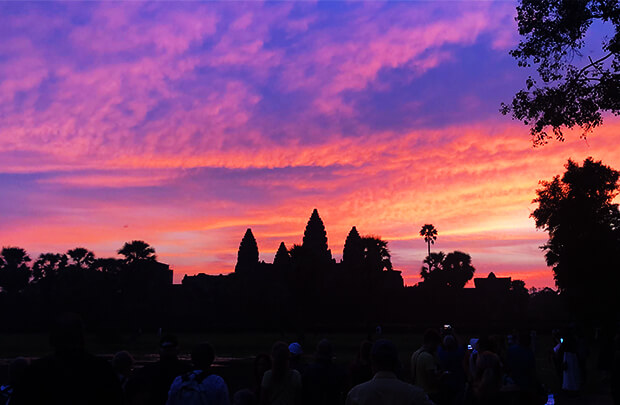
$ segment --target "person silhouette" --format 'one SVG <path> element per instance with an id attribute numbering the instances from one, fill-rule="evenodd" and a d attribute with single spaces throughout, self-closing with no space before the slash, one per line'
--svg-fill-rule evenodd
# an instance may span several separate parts
<path id="1" fill-rule="evenodd" d="M 412 382 L 417 386 L 423 389 L 426 394 L 428 394 L 431 399 L 435 400 L 439 393 L 439 386 L 441 373 L 438 362 L 437 355 L 437 350 L 441 342 L 441 338 L 438 332 L 434 329 L 427 329 L 424 334 L 423 346 L 411 355 L 411 374 Z"/>
<path id="2" fill-rule="evenodd" d="M 272 348 L 272 368 L 264 373 L 261 385 L 261 392 L 260 405 L 301 405 L 302 381 L 299 371 L 289 368 L 289 360 L 290 352 L 287 344 L 283 342 L 276 342 Z"/>
<path id="3" fill-rule="evenodd" d="M 53 349 L 52 354 L 32 362 L 26 369 L 23 377 L 16 387 L 10 405 L 107 405 L 122 404 L 123 398 L 121 386 L 112 366 L 106 360 L 88 353 L 85 349 L 84 340 L 83 325 L 79 316 L 72 314 L 63 314 L 55 321 L 50 334 L 50 342 Z"/>
<path id="4" fill-rule="evenodd" d="M 116 373 L 122 388 L 124 390 L 127 382 L 130 377 L 133 370 L 134 359 L 129 352 L 125 351 L 120 351 L 115 354 L 112 360 L 112 365 Z"/>
<path id="5" fill-rule="evenodd" d="M 352 364 L 350 365 L 349 372 L 350 379 L 349 388 L 370 380 L 373 376 L 370 358 L 370 353 L 372 346 L 372 342 L 365 340 L 362 341 L 356 358 Z"/>
<path id="6" fill-rule="evenodd" d="M 401 381 L 396 377 L 396 372 L 399 367 L 398 352 L 397 348 L 391 341 L 384 339 L 380 339 L 373 344 L 371 351 L 371 362 L 373 370 L 375 373 L 373 378 L 369 381 L 358 385 L 352 388 L 349 392 L 346 399 L 346 405 L 433 405 L 433 403 L 424 392 L 421 388 Z"/>
<path id="7" fill-rule="evenodd" d="M 303 403 L 309 405 L 319 404 L 326 405 L 334 405 L 341 404 L 344 397 L 347 377 L 345 369 L 333 362 L 333 347 L 330 341 L 326 339 L 322 339 L 317 346 L 314 362 L 308 366 L 302 375 L 303 397 Z"/>
<path id="8" fill-rule="evenodd" d="M 177 336 L 169 334 L 164 336 L 160 339 L 159 354 L 159 361 L 145 366 L 137 373 L 135 377 L 138 381 L 142 381 L 147 388 L 148 405 L 165 405 L 168 398 L 168 392 L 171 385 L 176 377 L 191 371 L 190 365 L 178 358 L 179 349 Z"/>
<path id="9" fill-rule="evenodd" d="M 204 342 L 197 345 L 192 352 L 192 361 L 194 370 L 183 375 L 176 377 L 173 382 L 168 393 L 168 399 L 166 405 L 186 405 L 199 404 L 222 405 L 229 405 L 230 401 L 227 385 L 223 378 L 211 372 L 211 366 L 215 358 L 215 352 L 212 346 L 208 342 Z"/>

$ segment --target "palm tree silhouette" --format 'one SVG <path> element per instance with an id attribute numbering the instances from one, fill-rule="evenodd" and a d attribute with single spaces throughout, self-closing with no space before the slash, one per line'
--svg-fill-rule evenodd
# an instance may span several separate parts
<path id="1" fill-rule="evenodd" d="M 67 251 L 67 255 L 70 257 L 73 262 L 73 265 L 80 269 L 88 268 L 94 262 L 95 258 L 94 253 L 82 247 L 76 247 L 78 248 L 71 249 Z"/>
<path id="2" fill-rule="evenodd" d="M 132 263 L 143 260 L 148 261 L 156 261 L 155 249 L 145 242 L 140 240 L 133 240 L 133 241 L 125 243 L 122 248 L 117 251 L 118 254 L 125 256 L 125 262 Z"/>
<path id="3" fill-rule="evenodd" d="M 430 245 L 435 243 L 433 242 L 437 240 L 437 229 L 431 224 L 426 224 L 421 228 L 420 232 L 420 236 L 423 236 L 425 241 L 428 245 L 428 255 L 429 257 L 431 253 L 430 250 Z"/>

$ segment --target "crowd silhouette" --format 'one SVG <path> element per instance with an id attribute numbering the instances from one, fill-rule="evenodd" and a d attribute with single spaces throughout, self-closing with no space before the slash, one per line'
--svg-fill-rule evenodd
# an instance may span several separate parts
<path id="1" fill-rule="evenodd" d="M 362 342 L 357 357 L 348 363 L 329 339 L 321 339 L 311 355 L 305 355 L 302 343 L 278 341 L 274 343 L 269 354 L 260 353 L 253 357 L 253 369 L 247 376 L 231 383 L 218 374 L 225 368 L 213 366 L 217 355 L 212 345 L 206 342 L 198 343 L 191 352 L 191 363 L 178 358 L 180 343 L 175 335 L 164 334 L 159 341 L 159 357 L 157 361 L 139 365 L 127 351 L 118 352 L 109 362 L 86 351 L 82 320 L 76 314 L 63 314 L 54 321 L 50 335 L 51 354 L 32 361 L 19 357 L 11 363 L 9 384 L 2 386 L 3 405 L 65 404 L 174 405 L 180 404 L 287 405 L 437 404 L 441 405 L 526 404 L 546 404 L 553 395 L 538 379 L 534 348 L 536 336 L 527 331 L 509 335 L 482 335 L 467 342 L 448 324 L 440 329 L 426 329 L 421 347 L 412 353 L 409 361 L 402 362 L 403 355 L 392 341 L 383 338 L 379 331 Z M 560 339 L 551 354 L 560 360 L 557 370 L 562 392 L 556 399 L 578 397 L 585 383 L 583 342 L 574 327 L 555 334 Z M 617 382 L 620 369 L 620 334 L 617 335 L 605 354 L 611 361 L 609 372 L 612 383 Z M 613 391 L 617 403 L 619 392 Z"/>

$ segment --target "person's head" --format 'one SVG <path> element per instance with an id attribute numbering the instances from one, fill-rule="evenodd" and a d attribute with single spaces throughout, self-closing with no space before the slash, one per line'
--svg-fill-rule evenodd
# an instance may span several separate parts
<path id="1" fill-rule="evenodd" d="M 483 335 L 478 339 L 477 346 L 477 351 L 481 353 L 482 352 L 489 351 L 495 353 L 497 352 L 497 349 L 495 343 L 489 336 Z"/>
<path id="2" fill-rule="evenodd" d="M 494 353 L 498 354 L 505 350 L 507 347 L 506 337 L 504 335 L 498 334 L 494 334 L 489 336 L 489 339 L 491 343 L 491 348 L 490 346 L 489 351 L 491 351 Z"/>
<path id="3" fill-rule="evenodd" d="M 288 349 L 288 346 L 285 342 L 279 341 L 272 346 L 271 358 L 272 356 L 272 368 L 273 372 L 277 375 L 284 374 L 285 371 L 288 370 L 290 353 Z"/>
<path id="4" fill-rule="evenodd" d="M 130 353 L 126 351 L 120 351 L 115 354 L 112 361 L 112 365 L 115 371 L 119 374 L 126 375 L 130 374 L 133 366 L 134 360 Z"/>
<path id="5" fill-rule="evenodd" d="M 476 396 L 483 400 L 491 398 L 498 393 L 502 384 L 502 377 L 501 362 L 498 355 L 488 351 L 479 353 L 476 363 L 476 370 L 474 382 Z"/>
<path id="6" fill-rule="evenodd" d="M 84 334 L 82 321 L 78 314 L 70 313 L 66 313 L 59 316 L 55 321 L 51 329 L 50 336 L 50 343 L 57 355 L 64 356 L 70 356 L 77 355 L 84 352 Z"/>
<path id="7" fill-rule="evenodd" d="M 330 341 L 326 339 L 322 339 L 317 345 L 316 353 L 315 355 L 317 362 L 331 362 L 333 357 L 333 347 Z"/>
<path id="8" fill-rule="evenodd" d="M 173 361 L 177 359 L 178 353 L 178 340 L 176 336 L 171 334 L 168 334 L 161 337 L 159 347 L 160 361 Z"/>
<path id="9" fill-rule="evenodd" d="M 447 351 L 452 351 L 457 349 L 457 343 L 455 337 L 452 335 L 446 335 L 443 340 L 443 345 Z"/>
<path id="10" fill-rule="evenodd" d="M 205 370 L 209 369 L 213 362 L 215 358 L 215 352 L 212 346 L 207 342 L 202 342 L 195 347 L 192 352 L 191 355 L 192 362 L 195 368 L 201 370 Z"/>
<path id="11" fill-rule="evenodd" d="M 398 359 L 398 351 L 394 343 L 386 339 L 380 339 L 373 344 L 370 352 L 371 364 L 374 372 L 384 371 L 395 372 L 398 368 L 399 364 Z"/>
<path id="12" fill-rule="evenodd" d="M 301 346 L 298 342 L 292 342 L 288 347 L 290 354 L 290 359 L 292 360 L 299 361 L 303 353 L 303 350 Z"/>
<path id="13" fill-rule="evenodd" d="M 254 360 L 254 370 L 256 382 L 259 384 L 261 383 L 264 373 L 272 368 L 272 363 L 270 354 L 265 353 L 259 353 Z"/>
<path id="14" fill-rule="evenodd" d="M 424 346 L 429 350 L 432 351 L 436 350 L 439 345 L 441 342 L 441 337 L 437 330 L 431 328 L 426 330 L 423 337 Z"/>

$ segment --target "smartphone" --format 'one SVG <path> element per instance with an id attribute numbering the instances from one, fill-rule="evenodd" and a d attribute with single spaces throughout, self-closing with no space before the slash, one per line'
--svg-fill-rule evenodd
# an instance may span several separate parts
<path id="1" fill-rule="evenodd" d="M 562 338 L 560 338 L 560 343 L 563 343 L 564 339 Z"/>
<path id="2" fill-rule="evenodd" d="M 469 349 L 467 350 L 473 350 L 473 348 L 471 344 L 469 344 L 467 348 Z"/>

